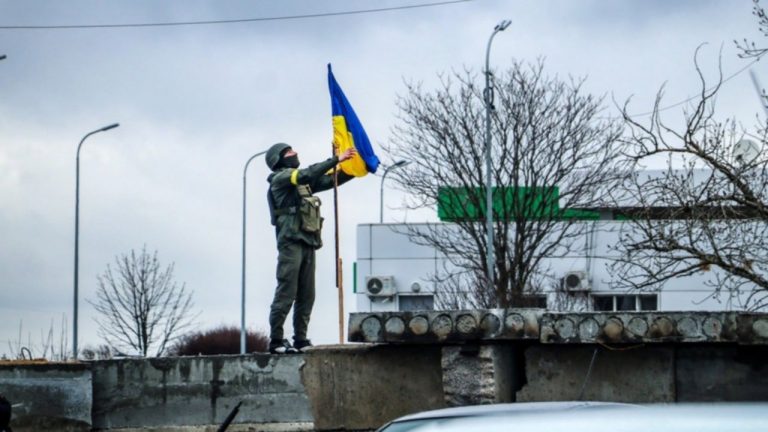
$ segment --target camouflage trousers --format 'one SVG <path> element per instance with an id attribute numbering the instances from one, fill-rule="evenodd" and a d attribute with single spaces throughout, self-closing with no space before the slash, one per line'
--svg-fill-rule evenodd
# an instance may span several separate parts
<path id="1" fill-rule="evenodd" d="M 277 278 L 277 285 L 271 306 L 269 319 L 270 327 L 270 339 L 277 340 L 284 338 L 283 326 L 289 311 L 293 305 L 293 318 L 294 340 L 306 340 L 309 321 L 315 298 L 315 248 L 303 242 L 282 241 L 278 245 L 278 258 L 276 274 Z"/>

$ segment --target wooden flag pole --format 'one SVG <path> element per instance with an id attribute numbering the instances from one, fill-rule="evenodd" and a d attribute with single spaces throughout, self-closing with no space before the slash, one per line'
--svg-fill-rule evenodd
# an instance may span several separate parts
<path id="1" fill-rule="evenodd" d="M 336 285 L 338 292 L 339 343 L 343 345 L 344 341 L 343 335 L 344 321 L 343 288 L 342 267 L 342 261 L 340 255 L 338 201 L 338 165 L 334 167 L 333 173 L 334 185 L 334 215 L 335 237 L 335 249 L 336 271 Z M 335 156 L 337 152 L 337 148 L 335 144 L 332 144 L 332 150 Z"/>

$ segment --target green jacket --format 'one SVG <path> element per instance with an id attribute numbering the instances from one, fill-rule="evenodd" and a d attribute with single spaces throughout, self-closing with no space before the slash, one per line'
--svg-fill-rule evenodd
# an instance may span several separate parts
<path id="1" fill-rule="evenodd" d="M 301 230 L 300 216 L 298 209 L 301 202 L 301 198 L 297 189 L 296 185 L 308 185 L 313 193 L 319 192 L 333 188 L 334 183 L 332 175 L 327 172 L 338 164 L 338 157 L 334 156 L 325 161 L 311 165 L 304 169 L 282 168 L 275 171 L 269 175 L 267 179 L 270 184 L 268 193 L 271 194 L 271 211 L 276 214 L 273 219 L 276 231 L 277 244 L 287 241 L 295 242 L 299 241 L 315 248 L 320 248 L 322 244 L 320 232 L 310 233 Z M 354 178 L 339 169 L 338 174 L 338 185 L 343 184 Z"/>

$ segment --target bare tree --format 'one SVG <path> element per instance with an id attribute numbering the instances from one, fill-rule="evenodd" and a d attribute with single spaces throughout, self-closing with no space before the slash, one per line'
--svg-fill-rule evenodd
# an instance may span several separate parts
<path id="1" fill-rule="evenodd" d="M 636 168 L 642 167 L 654 158 L 666 159 L 668 167 L 656 176 L 635 175 L 628 179 L 617 199 L 617 206 L 624 207 L 629 217 L 616 249 L 619 259 L 609 266 L 618 287 L 646 290 L 663 288 L 666 283 L 676 278 L 696 276 L 712 287 L 712 296 L 738 308 L 759 309 L 768 303 L 768 184 L 768 156 L 757 149 L 765 145 L 766 129 L 758 125 L 751 134 L 732 120 L 719 121 L 715 118 L 714 103 L 722 81 L 722 73 L 715 86 L 708 88 L 698 62 L 696 68 L 702 89 L 699 97 L 685 113 L 685 125 L 680 131 L 664 123 L 660 115 L 661 91 L 657 96 L 652 116 L 645 124 L 627 114 L 626 105 L 623 110 L 629 133 L 625 140 Z"/>
<path id="2" fill-rule="evenodd" d="M 98 346 L 87 346 L 83 348 L 80 354 L 81 358 L 92 361 L 95 360 L 108 360 L 113 358 L 113 349 L 109 345 L 103 344 Z"/>
<path id="3" fill-rule="evenodd" d="M 115 269 L 108 265 L 106 271 L 97 277 L 99 286 L 95 301 L 90 302 L 100 315 L 97 319 L 100 334 L 113 348 L 132 350 L 146 357 L 150 350 L 154 348 L 156 357 L 162 355 L 169 343 L 192 324 L 192 293 L 187 290 L 184 284 L 178 285 L 173 279 L 174 263 L 162 269 L 156 250 L 151 256 L 144 246 L 138 255 L 133 249 L 128 255 L 124 254 L 115 258 Z"/>
<path id="4" fill-rule="evenodd" d="M 438 303 L 447 308 L 528 306 L 529 295 L 558 282 L 545 265 L 544 257 L 565 256 L 590 225 L 578 220 L 575 209 L 600 207 L 601 191 L 623 176 L 621 149 L 615 142 L 621 130 L 615 121 L 599 118 L 603 99 L 587 94 L 583 88 L 584 80 L 563 81 L 545 75 L 543 60 L 531 65 L 516 63 L 493 80 L 496 99 L 492 117 L 493 182 L 495 187 L 494 222 L 494 285 L 487 282 L 484 169 L 484 101 L 478 76 L 469 70 L 441 78 L 441 87 L 433 91 L 424 90 L 419 84 L 407 84 L 407 94 L 398 99 L 399 119 L 386 150 L 394 159 L 405 158 L 413 162 L 404 168 L 393 172 L 393 178 L 409 195 L 408 208 L 433 208 L 439 202 L 449 209 L 451 224 L 436 224 L 408 228 L 408 234 L 415 242 L 433 247 L 449 260 L 444 273 L 434 276 L 438 286 Z"/>
<path id="5" fill-rule="evenodd" d="M 768 48 L 757 44 L 753 41 L 743 37 L 742 41 L 733 40 L 738 50 L 740 50 L 739 57 L 744 58 L 754 58 L 758 59 L 768 52 Z M 759 0 L 753 0 L 753 10 L 752 14 L 758 19 L 758 30 L 764 36 L 768 37 L 768 15 L 763 7 L 759 5 Z"/>

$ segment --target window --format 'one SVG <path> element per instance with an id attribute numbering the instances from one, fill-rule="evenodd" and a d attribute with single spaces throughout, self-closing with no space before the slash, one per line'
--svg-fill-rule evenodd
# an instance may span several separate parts
<path id="1" fill-rule="evenodd" d="M 399 295 L 399 311 L 415 311 L 434 310 L 434 295 Z"/>
<path id="2" fill-rule="evenodd" d="M 653 311 L 658 310 L 658 296 L 654 294 L 650 295 L 645 294 L 643 295 L 596 295 L 592 296 L 593 306 L 593 311 Z"/>
<path id="3" fill-rule="evenodd" d="M 613 296 L 593 296 L 594 306 L 594 311 L 614 311 L 613 302 Z"/>
<path id="4" fill-rule="evenodd" d="M 625 295 L 620 296 L 614 296 L 615 300 L 615 306 L 614 310 L 621 311 L 636 311 L 636 300 L 635 296 Z"/>
<path id="5" fill-rule="evenodd" d="M 547 295 L 524 295 L 522 298 L 522 303 L 518 306 L 523 307 L 538 308 L 547 309 Z"/>
<path id="6" fill-rule="evenodd" d="M 640 307 L 639 310 L 644 311 L 653 311 L 658 310 L 658 302 L 657 295 L 640 295 L 639 298 Z"/>

